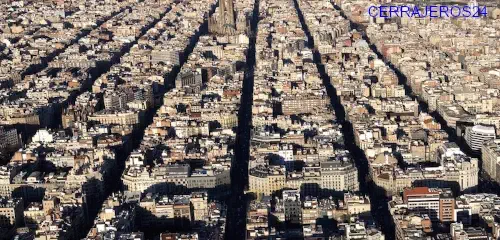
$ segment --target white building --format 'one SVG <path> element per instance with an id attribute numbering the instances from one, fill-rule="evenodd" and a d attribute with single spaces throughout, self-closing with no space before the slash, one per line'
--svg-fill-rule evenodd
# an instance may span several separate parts
<path id="1" fill-rule="evenodd" d="M 495 128 L 494 126 L 476 125 L 475 126 L 466 128 L 466 132 L 465 135 L 465 139 L 467 143 L 472 150 L 477 151 L 481 150 L 482 147 L 485 142 L 496 138 L 496 133 Z"/>
<path id="2" fill-rule="evenodd" d="M 54 141 L 53 134 L 51 133 L 46 129 L 39 129 L 36 134 L 33 136 L 32 140 L 33 142 L 50 143 Z"/>

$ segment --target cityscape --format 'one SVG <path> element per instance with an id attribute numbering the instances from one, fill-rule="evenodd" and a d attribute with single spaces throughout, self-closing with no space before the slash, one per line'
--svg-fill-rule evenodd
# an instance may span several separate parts
<path id="1" fill-rule="evenodd" d="M 500 240 L 500 0 L 82 0 L 0 0 L 0 240 L 260 240 L 297 239 L 318 240 Z"/>

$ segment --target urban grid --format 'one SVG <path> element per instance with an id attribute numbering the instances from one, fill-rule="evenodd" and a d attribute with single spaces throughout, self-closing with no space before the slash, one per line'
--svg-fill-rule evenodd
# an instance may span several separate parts
<path id="1" fill-rule="evenodd" d="M 305 239 L 310 240 L 500 240 L 500 0 L 44 0 L 0 0 L 0 240 L 251 240 Z M 485 9 L 481 16 L 446 17 L 370 14 L 370 9 L 425 9 L 432 5 L 439 9 Z"/>

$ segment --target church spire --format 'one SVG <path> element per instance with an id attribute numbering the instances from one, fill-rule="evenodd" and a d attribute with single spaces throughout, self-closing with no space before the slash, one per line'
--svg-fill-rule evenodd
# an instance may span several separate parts
<path id="1" fill-rule="evenodd" d="M 234 7 L 233 0 L 219 0 L 218 15 L 217 17 L 212 16 L 209 22 L 209 32 L 226 35 L 233 35 L 236 33 L 235 12 Z"/>

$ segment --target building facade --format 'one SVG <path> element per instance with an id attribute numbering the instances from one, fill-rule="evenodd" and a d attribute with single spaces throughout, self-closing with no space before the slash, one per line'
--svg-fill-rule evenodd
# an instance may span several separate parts
<path id="1" fill-rule="evenodd" d="M 465 139 L 469 147 L 474 151 L 480 151 L 483 146 L 484 143 L 490 140 L 492 140 L 496 138 L 496 131 L 494 126 L 478 125 L 474 125 L 476 126 L 466 128 L 465 135 Z"/>

